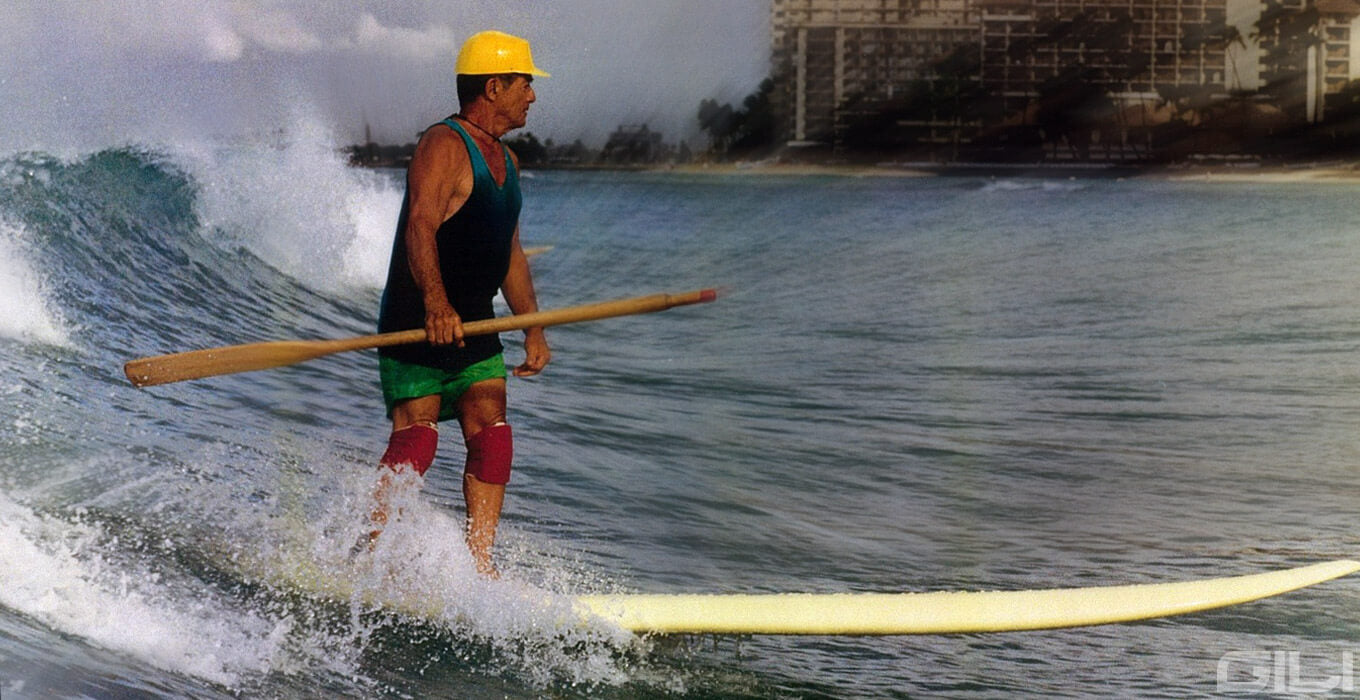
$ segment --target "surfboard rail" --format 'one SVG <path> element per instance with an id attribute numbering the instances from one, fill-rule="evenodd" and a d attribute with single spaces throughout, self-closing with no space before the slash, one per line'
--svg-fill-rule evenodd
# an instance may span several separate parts
<path id="1" fill-rule="evenodd" d="M 575 605 L 583 616 L 599 618 L 637 633 L 679 634 L 692 633 L 763 635 L 901 635 L 1003 632 L 1101 625 L 1179 615 L 1239 604 L 1285 593 L 1360 571 L 1360 561 L 1339 560 L 1262 573 L 1192 581 L 1034 590 L 968 592 L 874 593 L 676 594 L 577 595 Z"/>

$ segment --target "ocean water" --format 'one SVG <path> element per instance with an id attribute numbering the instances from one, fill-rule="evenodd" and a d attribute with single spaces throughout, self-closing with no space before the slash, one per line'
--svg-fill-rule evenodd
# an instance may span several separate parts
<path id="1" fill-rule="evenodd" d="M 1360 249 L 1353 184 L 1230 184 L 1138 179 L 828 177 L 542 172 L 525 175 L 524 242 L 553 247 L 532 261 L 544 308 L 666 291 L 721 287 L 719 303 L 549 330 L 555 361 L 542 376 L 510 384 L 517 462 L 497 551 L 505 582 L 479 580 L 461 543 L 460 446 L 446 439 L 437 464 L 365 569 L 346 563 L 386 434 L 372 353 L 351 353 L 282 369 L 134 390 L 120 373 L 123 361 L 145 355 L 267 339 L 340 337 L 371 332 L 401 191 L 401 173 L 347 169 L 322 138 L 305 134 L 290 142 L 127 147 L 77 155 L 11 154 L 0 158 L 0 628 L 0 694 L 4 699 L 67 697 L 678 697 L 711 698 L 1122 696 L 1182 698 L 1239 690 L 1307 692 L 1353 687 L 1353 655 L 1360 650 L 1360 578 L 1350 577 L 1258 603 L 1147 623 L 1012 634 L 870 638 L 636 637 L 609 629 L 562 625 L 557 611 L 522 605 L 524 590 L 686 592 L 1001 590 L 1170 581 L 1241 574 L 1360 555 L 1357 526 L 1360 402 Z M 313 566 L 353 595 L 325 598 L 286 584 L 286 572 Z M 369 604 L 377 596 L 419 601 L 443 612 L 427 620 Z"/>

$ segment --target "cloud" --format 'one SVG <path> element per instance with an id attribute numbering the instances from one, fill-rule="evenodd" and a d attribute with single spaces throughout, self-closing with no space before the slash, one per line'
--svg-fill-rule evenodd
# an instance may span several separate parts
<path id="1" fill-rule="evenodd" d="M 201 51 L 202 58 L 215 62 L 228 62 L 240 59 L 244 53 L 245 43 L 239 34 L 228 27 L 213 23 L 203 27 L 201 34 L 193 37 L 194 41 L 201 38 L 201 42 L 193 41 Z"/>
<path id="2" fill-rule="evenodd" d="M 461 44 L 461 39 L 450 27 L 437 25 L 419 29 L 384 26 L 373 14 L 364 12 L 357 21 L 351 46 L 358 49 L 382 53 L 420 62 L 435 60 L 447 61 L 449 57 L 455 55 Z"/>
<path id="3" fill-rule="evenodd" d="M 97 59 L 108 60 L 115 58 L 127 61 L 192 60 L 223 63 L 241 60 L 252 49 L 292 53 L 313 52 L 323 47 L 323 41 L 288 11 L 264 6 L 255 0 L 239 0 L 229 3 L 207 3 L 194 0 L 123 0 L 119 2 L 77 3 L 55 2 L 47 6 L 21 3 L 15 11 L 21 39 L 34 40 L 43 31 L 62 37 L 64 51 L 97 54 Z"/>
<path id="4" fill-rule="evenodd" d="M 232 5 L 232 26 L 252 42 L 267 50 L 299 54 L 318 50 L 324 47 L 322 39 L 304 26 L 294 15 L 281 10 L 261 8 L 258 3 L 239 1 Z"/>
<path id="5" fill-rule="evenodd" d="M 377 139 L 400 143 L 456 107 L 451 70 L 461 42 L 476 30 L 497 29 L 529 38 L 537 62 L 554 77 L 543 81 L 528 129 L 540 137 L 566 141 L 581 138 L 596 146 L 620 123 L 647 123 L 671 141 L 695 137 L 695 111 L 702 98 L 738 103 L 768 72 L 768 5 L 760 0 L 573 0 L 568 4 L 526 0 L 350 0 L 343 2 L 304 0 L 125 0 L 0 0 L 0 150 L 84 148 L 107 144 L 172 142 L 203 133 L 226 136 L 275 130 L 292 105 L 309 105 L 321 120 L 344 131 L 338 138 L 359 138 L 368 124 Z"/>

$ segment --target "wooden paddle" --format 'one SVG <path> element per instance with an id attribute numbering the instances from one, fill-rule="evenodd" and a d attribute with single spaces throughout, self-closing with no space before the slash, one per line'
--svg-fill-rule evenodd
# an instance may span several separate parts
<path id="1" fill-rule="evenodd" d="M 124 367 L 125 374 L 134 386 L 141 387 L 220 375 L 266 369 L 294 364 L 336 353 L 426 341 L 424 328 L 333 340 L 302 340 L 262 342 L 185 352 L 138 359 L 127 362 Z M 682 305 L 710 302 L 716 299 L 716 290 L 705 289 L 676 294 L 659 294 L 463 323 L 465 336 L 490 334 L 527 328 L 557 325 L 659 311 Z"/>

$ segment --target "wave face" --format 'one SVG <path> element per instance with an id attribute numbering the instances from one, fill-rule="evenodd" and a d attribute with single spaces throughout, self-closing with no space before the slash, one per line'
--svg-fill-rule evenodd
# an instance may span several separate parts
<path id="1" fill-rule="evenodd" d="M 745 639 L 739 649 L 637 639 L 564 620 L 552 592 L 1008 589 L 1173 580 L 1244 573 L 1354 554 L 1354 392 L 1360 372 L 1353 187 L 1346 185 L 1214 185 L 1148 181 L 724 176 L 664 173 L 526 173 L 524 244 L 553 246 L 532 264 L 544 308 L 666 291 L 724 286 L 719 303 L 549 330 L 555 360 L 543 376 L 510 383 L 517 460 L 499 547 L 506 583 L 481 581 L 461 543 L 461 446 L 447 437 L 421 491 L 402 495 L 402 517 L 371 556 L 350 559 L 387 431 L 372 353 L 347 353 L 292 367 L 133 390 L 120 372 L 128 358 L 261 340 L 341 337 L 372 332 L 402 188 L 401 173 L 347 169 L 325 137 L 302 129 L 289 140 L 114 148 L 67 159 L 34 152 L 0 157 L 0 695 L 539 697 L 1011 695 L 1040 685 L 1054 695 L 1210 695 L 1223 653 L 1299 645 L 1307 658 L 1340 658 L 1360 635 L 1351 581 L 1261 605 L 1161 623 L 994 639 Z"/>
<path id="2" fill-rule="evenodd" d="M 157 692 L 202 696 L 202 686 L 176 680 L 181 674 L 233 692 L 280 692 L 322 684 L 349 695 L 370 693 L 385 686 L 361 665 L 397 638 L 424 640 L 439 654 L 460 653 L 469 669 L 508 668 L 531 685 L 616 681 L 625 675 L 610 658 L 636 642 L 589 630 L 533 631 L 533 625 L 561 626 L 561 612 L 516 612 L 515 587 L 490 587 L 476 576 L 459 537 L 448 484 L 406 504 L 410 526 L 357 569 L 348 551 L 366 516 L 368 490 L 386 430 L 371 356 L 340 357 L 322 367 L 176 385 L 173 389 L 130 391 L 120 365 L 132 357 L 273 338 L 333 337 L 371 333 L 402 189 L 398 174 L 349 169 L 329 146 L 304 140 L 291 144 L 231 144 L 166 152 L 122 147 L 65 161 L 41 154 L 17 154 L 0 163 L 0 302 L 1 392 L 8 398 L 1 427 L 0 605 L 40 624 L 146 666 Z M 296 598 L 287 578 L 301 566 L 346 583 L 356 601 L 348 613 Z M 445 597 L 443 630 L 371 606 L 380 600 L 409 601 L 420 592 L 425 603 Z M 584 583 L 566 563 L 535 577 L 545 589 Z M 63 660 L 98 677 L 103 652 L 77 648 Z M 42 639 L 15 653 L 33 663 L 51 653 Z"/>

